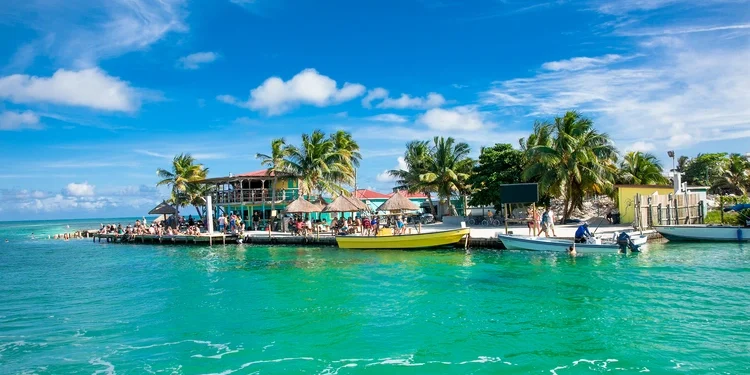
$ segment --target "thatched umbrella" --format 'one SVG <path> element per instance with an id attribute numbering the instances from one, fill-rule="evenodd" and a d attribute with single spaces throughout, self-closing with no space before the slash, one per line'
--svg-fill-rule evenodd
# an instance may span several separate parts
<path id="1" fill-rule="evenodd" d="M 153 215 L 163 215 L 163 220 L 166 220 L 167 215 L 175 215 L 179 212 L 177 208 L 169 204 L 165 200 L 151 210 L 148 214 Z"/>
<path id="2" fill-rule="evenodd" d="M 342 195 L 335 199 L 323 209 L 323 212 L 357 212 L 361 210 L 355 203 L 351 201 L 346 197 Z"/>
<path id="3" fill-rule="evenodd" d="M 310 203 L 301 196 L 291 203 L 286 207 L 285 211 L 289 213 L 308 213 L 321 212 L 322 208 L 315 204 Z"/>
<path id="4" fill-rule="evenodd" d="M 370 211 L 370 208 L 363 202 L 359 199 L 354 197 L 348 197 L 344 196 L 348 201 L 352 202 L 355 206 L 359 208 L 359 211 Z"/>
<path id="5" fill-rule="evenodd" d="M 164 201 L 158 205 L 150 211 L 149 212 L 148 214 L 153 215 L 164 215 L 177 214 L 178 210 L 174 207 L 169 204 L 165 201 Z"/>
<path id="6" fill-rule="evenodd" d="M 311 202 L 312 203 L 317 206 L 321 209 L 321 211 L 327 206 L 328 202 L 321 196 L 318 197 L 318 198 Z"/>
<path id="7" fill-rule="evenodd" d="M 387 211 L 391 212 L 396 211 L 414 211 L 419 210 L 419 207 L 404 196 L 399 192 L 397 192 L 390 197 L 387 201 L 380 205 L 377 209 L 377 211 Z"/>

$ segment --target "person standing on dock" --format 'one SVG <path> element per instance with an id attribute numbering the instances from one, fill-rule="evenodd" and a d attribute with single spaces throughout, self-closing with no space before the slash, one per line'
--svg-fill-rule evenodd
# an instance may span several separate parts
<path id="1" fill-rule="evenodd" d="M 218 219 L 218 226 L 219 230 L 221 233 L 225 233 L 226 224 L 227 220 L 226 215 L 224 212 Z"/>

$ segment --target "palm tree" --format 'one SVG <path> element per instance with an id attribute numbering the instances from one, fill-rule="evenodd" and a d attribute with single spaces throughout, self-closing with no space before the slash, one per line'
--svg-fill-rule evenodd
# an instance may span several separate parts
<path id="1" fill-rule="evenodd" d="M 300 192 L 304 195 L 311 195 L 315 190 L 319 193 L 326 192 L 334 194 L 341 194 L 344 190 L 340 183 L 352 168 L 343 162 L 343 158 L 336 154 L 336 145 L 331 139 L 326 137 L 325 133 L 319 130 L 315 130 L 310 134 L 303 134 L 301 146 L 288 145 L 285 149 L 284 171 L 300 177 Z"/>
<path id="2" fill-rule="evenodd" d="M 157 169 L 157 174 L 161 179 L 156 186 L 169 186 L 171 190 L 171 196 L 170 201 L 179 207 L 185 206 L 189 204 L 194 204 L 200 217 L 201 214 L 199 209 L 200 201 L 198 198 L 205 188 L 194 182 L 205 179 L 208 173 L 208 169 L 201 164 L 196 163 L 195 159 L 189 154 L 179 154 L 174 157 L 170 170 L 162 169 Z"/>
<path id="3" fill-rule="evenodd" d="M 455 212 L 450 199 L 454 193 L 461 193 L 467 190 L 467 181 L 472 169 L 474 165 L 474 161 L 469 156 L 471 151 L 469 145 L 463 142 L 456 143 L 455 139 L 451 137 L 446 138 L 440 137 L 434 137 L 430 156 L 426 161 L 424 168 L 424 173 L 420 174 L 420 179 L 429 184 L 434 186 L 440 199 L 446 201 L 448 212 Z"/>
<path id="4" fill-rule="evenodd" d="M 286 143 L 283 137 L 271 140 L 271 151 L 270 155 L 258 153 L 256 155 L 256 159 L 260 159 L 262 166 L 267 167 L 266 174 L 269 176 L 273 176 L 272 189 L 272 195 L 271 210 L 275 212 L 276 194 L 276 187 L 278 179 L 278 174 L 283 171 L 286 153 Z"/>
<path id="5" fill-rule="evenodd" d="M 392 176 L 396 178 L 397 189 L 401 190 L 405 190 L 411 193 L 422 193 L 426 195 L 430 206 L 430 213 L 435 215 L 434 206 L 431 197 L 431 192 L 436 190 L 434 184 L 425 181 L 420 177 L 426 173 L 427 160 L 431 157 L 430 152 L 429 142 L 425 141 L 412 141 L 406 144 L 406 151 L 404 155 L 404 161 L 406 165 L 406 169 L 391 170 L 387 172 Z"/>
<path id="6" fill-rule="evenodd" d="M 339 164 L 343 169 L 332 176 L 337 182 L 350 185 L 354 183 L 356 171 L 360 164 L 362 157 L 358 143 L 354 140 L 351 134 L 340 129 L 337 133 L 331 134 L 330 139 L 334 146 L 334 152 Z"/>
<path id="7" fill-rule="evenodd" d="M 668 179 L 663 176 L 663 169 L 658 160 L 655 156 L 649 153 L 642 153 L 638 151 L 631 151 L 626 154 L 620 166 L 619 177 L 621 183 L 640 185 L 645 185 L 668 184 Z"/>
<path id="8" fill-rule="evenodd" d="M 524 180 L 538 179 L 542 191 L 550 196 L 564 196 L 564 205 L 563 222 L 569 218 L 575 208 L 582 208 L 584 195 L 588 193 L 601 194 L 611 187 L 616 169 L 616 151 L 608 135 L 596 131 L 591 120 L 574 111 L 569 111 L 562 117 L 556 117 L 554 123 L 541 123 L 535 130 L 526 149 L 528 163 L 523 174 Z M 540 136 L 549 133 L 549 137 Z"/>
<path id="9" fill-rule="evenodd" d="M 722 174 L 717 183 L 718 187 L 726 187 L 737 191 L 741 193 L 741 195 L 746 195 L 750 186 L 750 160 L 741 154 L 734 153 L 729 155 L 728 160 L 722 168 Z"/>

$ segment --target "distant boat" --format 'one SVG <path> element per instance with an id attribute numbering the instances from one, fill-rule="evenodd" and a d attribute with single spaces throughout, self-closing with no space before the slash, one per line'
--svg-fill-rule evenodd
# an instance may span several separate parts
<path id="1" fill-rule="evenodd" d="M 470 228 L 462 228 L 460 229 L 417 234 L 397 235 L 361 236 L 352 235 L 342 236 L 337 236 L 336 239 L 338 246 L 345 249 L 420 249 L 431 248 L 454 245 L 460 242 L 464 237 L 470 233 Z"/>
<path id="2" fill-rule="evenodd" d="M 671 226 L 654 226 L 654 229 L 664 237 L 670 241 L 713 242 L 746 242 L 750 241 L 750 227 L 727 226 L 715 225 L 673 225 Z"/>
<path id="3" fill-rule="evenodd" d="M 567 252 L 574 242 L 570 240 L 565 240 L 546 237 L 527 237 L 515 235 L 508 235 L 498 234 L 498 239 L 502 241 L 506 249 L 513 250 L 545 251 L 552 252 Z M 601 243 L 601 240 L 594 243 L 575 243 L 576 253 L 617 253 L 620 251 L 619 246 L 615 243 Z M 634 243 L 637 247 L 642 240 L 638 240 L 639 243 Z"/>

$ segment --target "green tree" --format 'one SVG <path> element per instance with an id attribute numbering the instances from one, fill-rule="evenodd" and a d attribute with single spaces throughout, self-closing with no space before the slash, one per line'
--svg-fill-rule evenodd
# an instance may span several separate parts
<path id="1" fill-rule="evenodd" d="M 663 169 L 658 160 L 655 156 L 649 153 L 643 153 L 636 151 L 631 151 L 625 155 L 620 165 L 619 176 L 619 182 L 624 184 L 647 185 L 668 184 L 669 182 L 667 178 L 663 176 Z"/>
<path id="2" fill-rule="evenodd" d="M 677 164 L 675 168 L 677 172 L 685 172 L 686 169 L 689 161 L 689 157 L 682 155 L 684 156 L 680 156 L 677 162 Z"/>
<path id="3" fill-rule="evenodd" d="M 202 216 L 199 206 L 205 203 L 202 198 L 201 194 L 205 193 L 207 188 L 201 184 L 195 182 L 206 178 L 209 170 L 201 164 L 196 163 L 195 159 L 189 154 L 179 154 L 173 158 L 172 164 L 169 170 L 161 168 L 157 169 L 157 174 L 161 179 L 156 186 L 168 186 L 171 190 L 170 202 L 180 207 L 185 206 L 192 203 L 201 218 Z"/>
<path id="4" fill-rule="evenodd" d="M 459 194 L 468 190 L 467 181 L 473 168 L 474 162 L 469 156 L 471 151 L 469 145 L 463 142 L 457 142 L 451 137 L 446 138 L 442 137 L 434 137 L 430 155 L 426 162 L 424 172 L 420 177 L 424 182 L 434 185 L 439 198 L 446 203 L 448 212 L 456 212 L 450 200 L 454 193 Z"/>
<path id="5" fill-rule="evenodd" d="M 554 123 L 539 123 L 528 140 L 521 140 L 521 144 L 526 144 L 527 163 L 522 177 L 526 180 L 535 179 L 539 181 L 541 193 L 550 196 L 564 196 L 563 222 L 568 219 L 575 208 L 582 208 L 584 195 L 589 194 L 602 194 L 612 187 L 616 171 L 616 150 L 607 134 L 596 131 L 591 120 L 574 111 L 569 111 L 564 116 L 555 118 Z"/>
<path id="6" fill-rule="evenodd" d="M 391 170 L 387 173 L 396 178 L 397 189 L 406 190 L 410 193 L 422 193 L 426 195 L 430 206 L 430 212 L 435 215 L 431 194 L 436 189 L 434 183 L 429 183 L 422 179 L 422 175 L 426 174 L 427 163 L 432 154 L 428 141 L 412 141 L 406 144 L 406 151 L 404 155 L 404 161 L 406 169 Z"/>
<path id="7" fill-rule="evenodd" d="M 272 189 L 272 195 L 271 210 L 274 211 L 276 202 L 276 187 L 278 179 L 278 174 L 282 173 L 284 169 L 285 158 L 287 149 L 286 148 L 286 143 L 284 138 L 279 138 L 271 140 L 271 150 L 270 154 L 265 154 L 257 153 L 255 158 L 261 160 L 261 165 L 267 168 L 266 173 L 269 176 L 273 176 Z"/>
<path id="8" fill-rule="evenodd" d="M 722 165 L 721 176 L 715 183 L 715 187 L 733 190 L 740 195 L 746 195 L 750 186 L 750 159 L 740 154 L 734 153 L 729 155 L 727 161 Z"/>
<path id="9" fill-rule="evenodd" d="M 727 167 L 728 160 L 727 153 L 708 153 L 704 154 L 699 154 L 688 162 L 684 170 L 685 176 L 684 181 L 691 185 L 704 186 L 712 187 L 722 178 L 723 172 Z"/>
<path id="10" fill-rule="evenodd" d="M 478 163 L 474 168 L 472 173 L 468 181 L 475 190 L 471 196 L 470 204 L 477 206 L 484 206 L 491 205 L 499 209 L 501 202 L 500 190 L 502 184 L 510 184 L 523 182 L 521 177 L 523 173 L 524 159 L 524 152 L 513 148 L 510 144 L 495 144 L 494 146 L 482 148 L 479 158 Z"/>
<path id="11" fill-rule="evenodd" d="M 342 166 L 342 170 L 331 178 L 342 184 L 353 185 L 356 174 L 356 169 L 359 167 L 362 157 L 358 143 L 354 140 L 351 134 L 340 129 L 337 133 L 331 134 L 330 138 L 334 146 L 334 153 L 338 163 Z"/>
<path id="12" fill-rule="evenodd" d="M 310 134 L 303 134 L 301 146 L 287 145 L 284 150 L 285 154 L 283 165 L 283 170 L 300 178 L 300 192 L 309 195 L 315 191 L 319 194 L 325 192 L 333 194 L 345 194 L 346 190 L 342 184 L 353 184 L 355 176 L 355 168 L 361 158 L 358 146 L 348 133 L 342 134 L 335 134 L 331 137 L 326 137 L 325 133 L 319 130 L 315 130 Z"/>

